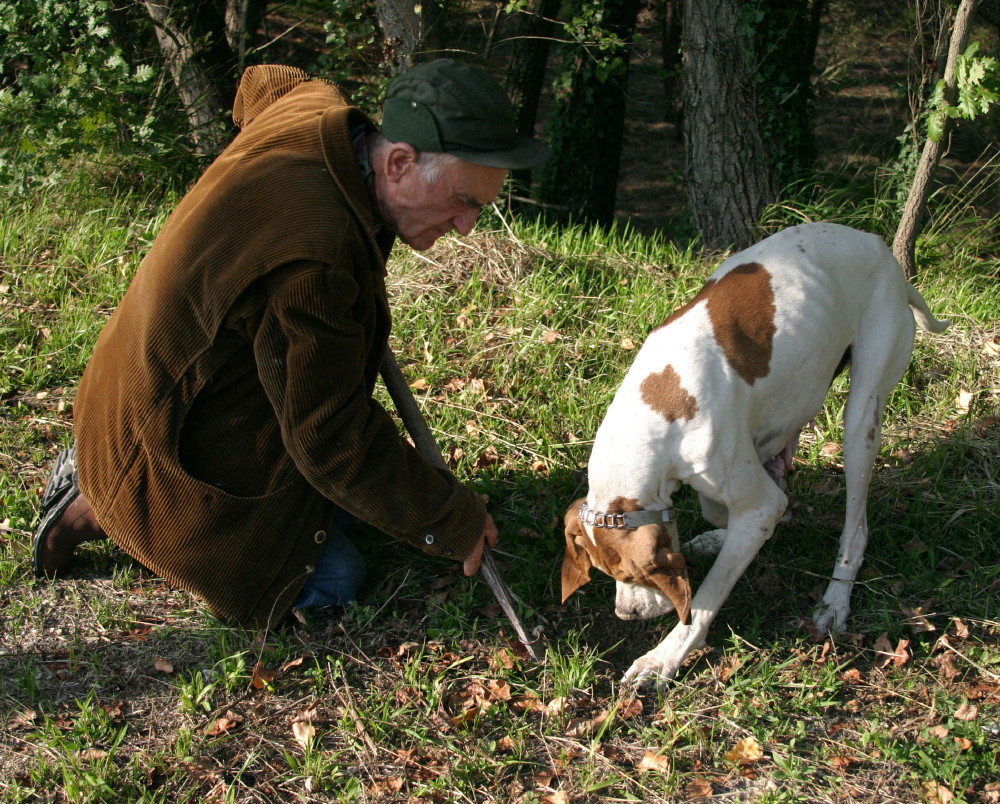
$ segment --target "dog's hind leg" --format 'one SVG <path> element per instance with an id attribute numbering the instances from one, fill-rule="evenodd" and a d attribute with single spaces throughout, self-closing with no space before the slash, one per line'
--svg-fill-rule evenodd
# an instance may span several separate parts
<path id="1" fill-rule="evenodd" d="M 909 310 L 903 307 L 904 316 L 893 317 L 884 311 L 862 328 L 857 341 L 852 347 L 853 354 L 849 392 L 844 417 L 844 471 L 847 495 L 845 521 L 832 578 L 825 592 L 821 606 L 814 612 L 813 621 L 821 632 L 842 630 L 850 611 L 850 597 L 856 577 L 862 565 L 868 540 L 867 497 L 875 460 L 880 447 L 883 409 L 891 391 L 902 375 L 912 350 L 914 328 Z"/>

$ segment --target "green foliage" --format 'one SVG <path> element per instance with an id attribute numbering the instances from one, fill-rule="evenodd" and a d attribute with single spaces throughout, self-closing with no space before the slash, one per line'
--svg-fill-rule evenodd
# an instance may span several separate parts
<path id="1" fill-rule="evenodd" d="M 114 40 L 107 21 L 108 0 L 11 0 L 0 5 L 0 185 L 26 186 L 61 181 L 66 160 L 115 152 L 140 161 L 148 171 L 156 159 L 177 148 L 176 126 L 167 125 L 169 114 L 155 92 L 157 70 L 150 62 L 131 66 Z"/>
<path id="2" fill-rule="evenodd" d="M 815 41 L 817 21 L 811 8 L 817 1 L 758 0 L 743 5 L 738 30 L 751 45 L 756 68 L 753 75 L 761 137 L 769 144 L 768 155 L 778 181 L 783 186 L 811 167 L 816 155 L 812 132 L 812 101 L 813 45 Z"/>
<path id="3" fill-rule="evenodd" d="M 625 89 L 629 68 L 629 49 L 638 5 L 631 0 L 577 0 L 572 5 L 571 16 L 561 24 L 568 42 L 563 48 L 562 59 L 552 84 L 553 104 L 547 136 L 554 153 L 541 171 L 538 197 L 563 218 L 606 224 L 612 221 L 624 125 Z"/>
<path id="4" fill-rule="evenodd" d="M 352 102 L 365 112 L 374 115 L 379 108 L 391 77 L 387 68 L 387 49 L 378 24 L 374 0 L 359 2 L 352 0 L 332 0 L 324 6 L 324 14 L 327 18 L 324 24 L 326 50 L 317 57 L 316 72 L 340 87 L 350 96 Z"/>
<path id="5" fill-rule="evenodd" d="M 927 134 L 932 141 L 937 142 L 943 134 L 946 119 L 973 121 L 977 116 L 986 114 L 1000 96 L 1000 73 L 996 59 L 986 56 L 976 56 L 981 43 L 973 41 L 957 59 L 955 76 L 957 99 L 953 106 L 946 99 L 946 89 L 944 79 L 937 83 L 928 102 L 930 110 L 927 120 Z"/>

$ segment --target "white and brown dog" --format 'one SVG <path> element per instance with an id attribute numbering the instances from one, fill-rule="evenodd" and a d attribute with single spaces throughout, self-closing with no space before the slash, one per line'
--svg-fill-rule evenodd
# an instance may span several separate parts
<path id="1" fill-rule="evenodd" d="M 816 223 L 788 228 L 723 261 L 698 294 L 649 335 L 620 387 L 596 435 L 589 464 L 589 495 L 571 506 L 566 516 L 566 550 L 562 570 L 562 600 L 588 581 L 592 566 L 617 579 L 616 614 L 623 619 L 645 619 L 676 610 L 680 621 L 659 645 L 633 662 L 624 680 L 645 685 L 671 679 L 690 651 L 704 645 L 709 627 L 731 590 L 785 512 L 787 502 L 780 478 L 790 463 L 800 431 L 821 408 L 832 380 L 849 357 L 851 377 L 845 415 L 843 455 L 847 490 L 846 519 L 832 578 L 813 620 L 823 632 L 841 629 L 850 611 L 849 599 L 867 542 L 866 498 L 875 458 L 879 448 L 883 407 L 911 356 L 916 320 L 925 331 L 941 332 L 949 322 L 934 319 L 921 295 L 906 281 L 900 266 L 880 238 L 838 224 Z M 699 493 L 703 516 L 718 529 L 692 539 L 689 548 L 718 555 L 693 598 L 671 509 L 672 496 L 683 483 Z"/>

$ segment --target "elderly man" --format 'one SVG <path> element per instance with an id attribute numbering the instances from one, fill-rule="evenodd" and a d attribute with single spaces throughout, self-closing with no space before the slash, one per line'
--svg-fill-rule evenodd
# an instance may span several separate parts
<path id="1" fill-rule="evenodd" d="M 60 454 L 43 494 L 32 556 L 35 574 L 49 576 L 62 572 L 79 543 L 107 537 L 148 568 L 203 599 L 219 618 L 246 623 L 275 623 L 293 606 L 339 605 L 355 599 L 365 564 L 339 527 L 353 517 L 432 554 L 462 561 L 467 575 L 477 572 L 484 546 L 496 541 L 496 528 L 479 496 L 419 457 L 372 395 L 390 329 L 384 267 L 395 238 L 421 251 L 449 232 L 469 233 L 481 208 L 495 199 L 509 170 L 537 166 L 549 153 L 542 142 L 516 134 L 509 98 L 481 68 L 443 58 L 414 68 L 390 84 L 380 131 L 330 84 L 281 65 L 249 68 L 241 79 L 232 114 L 241 131 L 172 212 L 100 338 L 81 380 L 74 407 L 76 446 Z"/>

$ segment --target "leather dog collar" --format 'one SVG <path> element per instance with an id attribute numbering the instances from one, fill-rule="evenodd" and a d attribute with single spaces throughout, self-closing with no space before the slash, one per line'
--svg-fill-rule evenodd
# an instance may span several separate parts
<path id="1" fill-rule="evenodd" d="M 581 503 L 578 510 L 579 519 L 585 524 L 598 528 L 637 528 L 644 525 L 653 524 L 665 524 L 671 521 L 670 509 L 656 510 L 645 509 L 637 511 L 617 513 L 611 513 L 601 512 L 586 505 L 586 503 Z"/>

